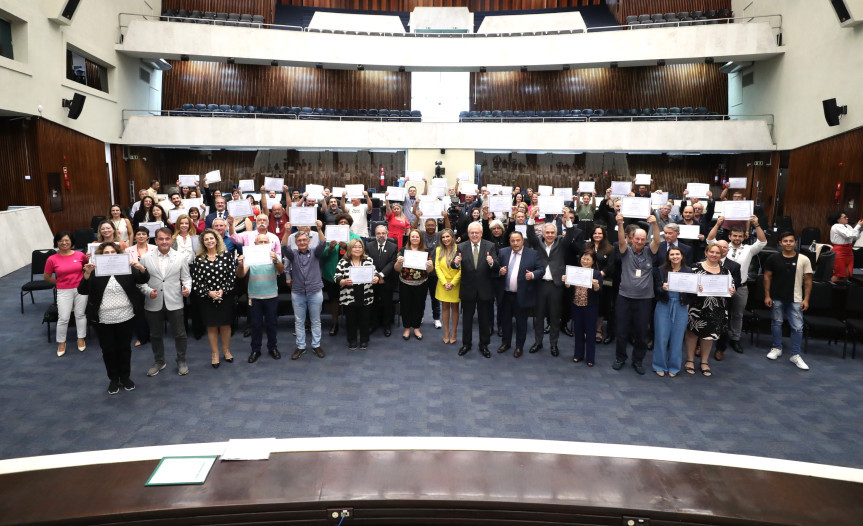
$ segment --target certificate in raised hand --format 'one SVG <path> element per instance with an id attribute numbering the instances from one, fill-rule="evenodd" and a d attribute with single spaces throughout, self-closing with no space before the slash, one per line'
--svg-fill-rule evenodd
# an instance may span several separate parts
<path id="1" fill-rule="evenodd" d="M 203 203 L 203 198 L 191 198 L 189 199 L 182 199 L 181 202 L 182 207 L 188 210 L 193 207 L 197 208 L 201 211 Z"/>
<path id="2" fill-rule="evenodd" d="M 463 171 L 458 173 L 457 176 L 457 180 L 460 181 L 470 181 L 472 178 L 472 172 L 468 170 L 469 171 Z"/>
<path id="3" fill-rule="evenodd" d="M 375 266 L 349 266 L 349 279 L 352 281 L 354 285 L 361 284 L 372 283 L 375 272 Z"/>
<path id="4" fill-rule="evenodd" d="M 155 222 L 143 222 L 139 223 L 139 226 L 142 226 L 148 229 L 149 237 L 155 237 L 157 230 L 165 226 L 162 221 L 157 221 Z"/>
<path id="5" fill-rule="evenodd" d="M 512 208 L 512 203 L 510 195 L 491 195 L 489 198 L 489 211 L 496 214 L 503 213 L 510 213 Z"/>
<path id="6" fill-rule="evenodd" d="M 445 186 L 441 186 L 433 186 L 428 189 L 428 194 L 438 198 L 445 198 L 447 190 Z"/>
<path id="7" fill-rule="evenodd" d="M 351 199 L 355 198 L 360 199 L 364 198 L 364 193 L 365 189 L 364 185 L 360 184 L 348 184 L 344 187 L 347 194 L 346 198 Z"/>
<path id="8" fill-rule="evenodd" d="M 178 178 L 180 186 L 185 186 L 194 187 L 197 183 L 199 176 L 197 175 L 179 175 Z"/>
<path id="9" fill-rule="evenodd" d="M 405 192 L 403 187 L 398 187 L 388 186 L 386 191 L 387 193 L 386 200 L 390 201 L 403 202 L 405 199 Z"/>
<path id="10" fill-rule="evenodd" d="M 749 220 L 752 215 L 754 203 L 753 201 L 723 201 L 723 210 L 722 214 L 725 220 Z"/>
<path id="11" fill-rule="evenodd" d="M 709 274 L 699 274 L 699 282 L 702 290 L 697 293 L 701 296 L 730 297 L 730 289 L 732 285 L 732 278 L 730 274 L 719 274 L 715 275 Z"/>
<path id="12" fill-rule="evenodd" d="M 611 183 L 612 197 L 618 197 L 627 196 L 632 190 L 632 183 L 629 181 L 614 181 Z"/>
<path id="13" fill-rule="evenodd" d="M 553 195 L 560 197 L 565 201 L 572 200 L 573 193 L 571 188 L 554 188 Z"/>
<path id="14" fill-rule="evenodd" d="M 679 224 L 680 231 L 679 238 L 684 239 L 692 239 L 696 240 L 699 239 L 700 231 L 700 225 L 689 225 Z"/>
<path id="15" fill-rule="evenodd" d="M 95 252 L 98 248 L 101 243 L 97 242 L 92 242 L 94 243 L 88 243 L 87 248 L 87 255 L 92 258 L 95 254 Z M 151 235 L 150 237 L 155 237 Z M 143 224 L 145 223 L 140 223 Z"/>
<path id="16" fill-rule="evenodd" d="M 241 193 L 246 192 L 255 192 L 254 183 L 254 179 L 241 179 L 238 183 L 238 189 Z"/>
<path id="17" fill-rule="evenodd" d="M 130 260 L 128 254 L 122 253 L 121 254 L 93 255 L 93 262 L 95 265 L 95 276 L 126 275 L 131 274 Z"/>
<path id="18" fill-rule="evenodd" d="M 282 192 L 284 184 L 284 178 L 265 177 L 264 186 L 266 191 L 271 191 Z"/>
<path id="19" fill-rule="evenodd" d="M 587 193 L 591 194 L 595 192 L 595 181 L 579 181 L 578 194 Z"/>
<path id="20" fill-rule="evenodd" d="M 547 215 L 551 214 L 554 215 L 562 213 L 564 205 L 562 197 L 551 195 L 539 195 L 538 201 L 539 213 L 542 215 Z"/>
<path id="21" fill-rule="evenodd" d="M 578 266 L 566 265 L 566 279 L 565 283 L 569 285 L 592 288 L 593 284 L 592 282 L 594 274 L 593 269 Z"/>
<path id="22" fill-rule="evenodd" d="M 512 196 L 513 188 L 512 186 L 501 186 L 500 190 L 502 195 Z"/>
<path id="23" fill-rule="evenodd" d="M 622 197 L 620 212 L 625 218 L 633 218 L 644 219 L 651 215 L 651 198 L 633 197 Z"/>
<path id="24" fill-rule="evenodd" d="M 307 199 L 312 199 L 316 201 L 323 199 L 323 191 L 324 187 L 322 185 L 312 184 L 307 184 L 305 187 L 305 191 L 307 194 Z"/>
<path id="25" fill-rule="evenodd" d="M 226 204 L 228 213 L 235 218 L 249 217 L 254 215 L 251 203 L 246 199 L 230 200 Z"/>
<path id="26" fill-rule="evenodd" d="M 649 174 L 640 173 L 636 175 L 634 184 L 639 186 L 643 185 L 650 186 L 651 182 L 651 175 Z"/>
<path id="27" fill-rule="evenodd" d="M 728 179 L 730 189 L 745 189 L 747 185 L 747 177 L 732 177 Z"/>
<path id="28" fill-rule="evenodd" d="M 651 204 L 655 206 L 660 206 L 664 205 L 668 203 L 669 193 L 667 192 L 656 192 L 651 195 Z"/>
<path id="29" fill-rule="evenodd" d="M 707 193 L 710 185 L 705 183 L 687 183 L 688 197 L 691 198 L 708 199 Z"/>
<path id="30" fill-rule="evenodd" d="M 205 173 L 205 182 L 210 183 L 221 182 L 222 178 L 221 177 L 220 170 L 216 170 Z"/>
<path id="31" fill-rule="evenodd" d="M 424 219 L 433 218 L 442 218 L 442 202 L 437 199 L 431 198 L 420 200 L 419 204 L 419 208 L 422 212 L 422 216 Z"/>
<path id="32" fill-rule="evenodd" d="M 554 195 L 553 191 L 553 187 L 549 185 L 538 185 L 537 193 L 541 196 L 550 196 Z"/>
<path id="33" fill-rule="evenodd" d="M 305 207 L 289 207 L 289 220 L 292 226 L 316 226 L 317 216 L 317 211 L 316 207 L 309 206 Z"/>
<path id="34" fill-rule="evenodd" d="M 332 187 L 331 191 L 333 196 L 334 196 L 338 199 L 341 199 L 343 194 L 346 190 L 344 187 Z"/>
<path id="35" fill-rule="evenodd" d="M 490 195 L 496 195 L 501 194 L 502 189 L 502 185 L 498 184 L 487 184 L 486 187 Z"/>
<path id="36" fill-rule="evenodd" d="M 424 171 L 420 170 L 406 170 L 405 177 L 406 181 L 417 181 L 422 182 L 424 179 Z"/>
<path id="37" fill-rule="evenodd" d="M 678 272 L 668 272 L 668 290 L 676 292 L 698 294 L 698 274 Z"/>
<path id="38" fill-rule="evenodd" d="M 406 250 L 404 252 L 404 257 L 403 266 L 407 268 L 419 270 L 427 270 L 428 252 L 417 250 Z"/>
<path id="39" fill-rule="evenodd" d="M 243 247 L 244 264 L 246 268 L 259 265 L 268 265 L 272 264 L 271 249 L 270 244 L 265 245 L 251 245 Z"/>
<path id="40" fill-rule="evenodd" d="M 342 242 L 347 243 L 349 239 L 349 225 L 327 225 L 325 229 L 325 235 L 327 242 Z"/>
<path id="41" fill-rule="evenodd" d="M 172 209 L 168 211 L 169 217 L 169 223 L 176 223 L 177 219 L 182 215 L 186 214 L 188 211 L 182 208 L 180 209 Z"/>
<path id="42" fill-rule="evenodd" d="M 524 236 L 526 235 L 528 225 L 520 225 L 516 224 L 515 226 L 514 224 L 514 231 L 521 233 L 523 237 Z"/>
<path id="43" fill-rule="evenodd" d="M 471 182 L 463 182 L 459 184 L 459 192 L 465 195 L 476 195 L 478 189 L 476 184 Z"/>

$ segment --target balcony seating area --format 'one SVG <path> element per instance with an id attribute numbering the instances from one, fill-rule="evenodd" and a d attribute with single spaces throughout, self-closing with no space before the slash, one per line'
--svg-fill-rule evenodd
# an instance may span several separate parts
<path id="1" fill-rule="evenodd" d="M 721 9 L 719 10 L 693 11 L 689 12 L 645 14 L 627 16 L 626 21 L 626 25 L 631 29 L 640 29 L 660 27 L 670 27 L 696 25 L 703 25 L 725 23 L 731 23 L 732 13 L 727 9 Z"/>
<path id="2" fill-rule="evenodd" d="M 164 21 L 186 23 L 194 23 L 216 25 L 235 27 L 252 27 L 261 28 L 264 22 L 264 15 L 254 14 L 244 14 L 206 11 L 178 9 L 167 9 L 162 12 L 159 20 Z"/>
<path id="3" fill-rule="evenodd" d="M 353 120 L 399 122 L 419 122 L 423 119 L 420 110 L 374 109 L 345 109 L 275 106 L 258 106 L 199 104 L 185 103 L 182 107 L 162 111 L 162 116 L 207 117 L 252 118 L 319 120 Z"/>
<path id="4" fill-rule="evenodd" d="M 616 109 L 583 109 L 561 110 L 483 110 L 461 111 L 459 115 L 459 122 L 601 122 L 624 121 L 670 121 L 723 120 L 727 117 L 716 112 L 708 111 L 707 107 L 694 107 L 690 106 L 680 107 L 671 107 Z"/>

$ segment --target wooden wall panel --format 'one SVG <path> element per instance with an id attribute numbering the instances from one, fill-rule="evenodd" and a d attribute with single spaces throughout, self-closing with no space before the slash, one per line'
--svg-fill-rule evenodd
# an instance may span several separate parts
<path id="1" fill-rule="evenodd" d="M 173 69 L 163 73 L 162 103 L 164 108 L 178 108 L 184 103 L 244 105 L 288 106 L 357 109 L 365 108 L 410 109 L 410 96 L 411 80 L 410 73 L 386 71 L 356 71 L 307 68 L 262 66 L 208 62 L 194 62 L 172 61 Z"/>
<path id="2" fill-rule="evenodd" d="M 467 7 L 472 12 L 545 9 L 597 5 L 602 5 L 605 0 L 280 0 L 280 5 L 353 10 L 384 11 L 410 12 L 416 7 Z"/>
<path id="3" fill-rule="evenodd" d="M 5 118 L 0 120 L 0 185 L 4 189 L 0 194 L 0 210 L 6 210 L 9 206 L 18 205 L 42 205 L 36 199 L 43 186 L 39 180 L 36 168 L 37 161 L 36 130 L 37 122 L 32 119 L 19 119 L 13 120 Z M 29 180 L 24 179 L 26 175 L 32 176 Z"/>
<path id="4" fill-rule="evenodd" d="M 272 24 L 274 20 L 275 6 L 275 0 L 162 0 L 162 7 L 163 11 L 169 9 L 185 9 L 189 11 L 195 10 L 231 13 L 256 15 L 262 15 L 264 18 L 264 23 Z"/>
<path id="5" fill-rule="evenodd" d="M 472 73 L 470 90 L 471 110 L 536 110 L 633 108 L 683 106 L 704 106 L 721 114 L 727 113 L 727 76 L 719 72 L 719 64 L 682 64 L 659 67 L 605 68 L 580 69 L 567 71 L 505 72 Z"/>
<path id="6" fill-rule="evenodd" d="M 614 0 L 608 2 L 609 8 L 619 23 L 624 24 L 627 16 L 632 15 L 650 14 L 689 11 L 699 11 L 727 9 L 731 10 L 731 0 Z"/>

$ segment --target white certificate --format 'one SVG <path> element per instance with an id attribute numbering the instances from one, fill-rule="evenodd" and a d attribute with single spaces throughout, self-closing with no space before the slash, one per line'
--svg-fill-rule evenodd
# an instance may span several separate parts
<path id="1" fill-rule="evenodd" d="M 440 187 L 447 188 L 448 184 L 448 179 L 447 179 L 443 177 L 434 177 L 436 178 L 432 178 L 430 186 L 433 187 Z"/>
<path id="2" fill-rule="evenodd" d="M 518 224 L 514 226 L 514 230 L 522 234 L 522 236 L 526 236 L 527 229 L 528 225 L 518 225 Z"/>
<path id="3" fill-rule="evenodd" d="M 539 215 L 559 214 L 562 213 L 564 199 L 558 196 L 550 195 L 540 195 L 538 199 Z"/>
<path id="4" fill-rule="evenodd" d="M 496 214 L 501 213 L 510 213 L 512 209 L 512 201 L 510 195 L 491 195 L 489 198 L 489 211 Z"/>
<path id="5" fill-rule="evenodd" d="M 284 184 L 284 178 L 265 177 L 264 186 L 267 191 L 272 190 L 278 192 L 282 192 Z"/>
<path id="6" fill-rule="evenodd" d="M 502 185 L 498 184 L 487 184 L 486 187 L 490 195 L 496 195 L 501 194 L 502 189 Z"/>
<path id="7" fill-rule="evenodd" d="M 709 274 L 699 274 L 699 280 L 702 290 L 698 292 L 698 296 L 707 296 L 730 297 L 730 289 L 732 285 L 732 278 L 730 274 L 719 274 L 715 275 Z"/>
<path id="8" fill-rule="evenodd" d="M 168 194 L 156 194 L 156 200 L 157 204 L 159 202 L 168 200 L 169 197 Z"/>
<path id="9" fill-rule="evenodd" d="M 199 212 L 203 207 L 203 198 L 193 198 L 191 199 L 182 199 L 181 204 L 183 208 L 188 209 L 195 207 L 199 209 Z"/>
<path id="10" fill-rule="evenodd" d="M 593 284 L 592 283 L 594 272 L 592 268 L 588 268 L 577 266 L 566 265 L 566 279 L 565 283 L 571 285 L 589 288 L 592 288 Z"/>
<path id="11" fill-rule="evenodd" d="M 324 187 L 322 185 L 312 184 L 307 184 L 305 187 L 305 191 L 307 194 L 307 199 L 313 199 L 316 201 L 323 199 L 323 191 Z"/>
<path id="12" fill-rule="evenodd" d="M 344 187 L 332 187 L 331 191 L 333 196 L 334 196 L 338 199 L 341 199 L 344 192 L 346 191 Z"/>
<path id="13" fill-rule="evenodd" d="M 735 189 L 737 188 L 741 189 L 745 189 L 747 185 L 747 177 L 732 177 L 728 179 L 728 181 L 731 189 Z"/>
<path id="14" fill-rule="evenodd" d="M 349 266 L 349 278 L 353 283 L 354 285 L 361 284 L 372 283 L 375 273 L 375 266 Z"/>
<path id="15" fill-rule="evenodd" d="M 650 215 L 652 211 L 650 198 L 632 197 L 622 197 L 620 213 L 626 218 L 632 218 L 645 219 Z"/>
<path id="16" fill-rule="evenodd" d="M 251 245 L 243 247 L 244 265 L 246 268 L 258 265 L 268 265 L 272 264 L 272 260 L 270 254 L 272 250 L 269 244 L 265 245 Z"/>
<path id="17" fill-rule="evenodd" d="M 424 199 L 419 202 L 419 208 L 422 212 L 423 219 L 434 218 L 442 218 L 442 202 L 436 199 Z"/>
<path id="18" fill-rule="evenodd" d="M 688 198 L 692 198 L 707 199 L 707 193 L 709 190 L 710 185 L 705 183 L 687 183 Z"/>
<path id="19" fill-rule="evenodd" d="M 325 235 L 327 242 L 342 242 L 347 243 L 349 239 L 349 225 L 327 225 L 325 229 Z"/>
<path id="20" fill-rule="evenodd" d="M 124 254 L 93 255 L 93 262 L 96 266 L 95 271 L 96 276 L 126 275 L 131 274 L 130 260 L 127 254 L 123 253 Z"/>
<path id="21" fill-rule="evenodd" d="M 220 170 L 216 170 L 205 173 L 205 182 L 209 183 L 220 182 L 222 181 Z"/>
<path id="22" fill-rule="evenodd" d="M 316 207 L 310 207 L 312 206 L 304 207 L 298 206 L 289 208 L 289 220 L 292 226 L 316 226 L 317 214 Z"/>
<path id="23" fill-rule="evenodd" d="M 411 250 L 405 249 L 404 256 L 403 266 L 407 268 L 422 270 L 426 270 L 426 263 L 428 259 L 428 253 L 420 250 Z"/>
<path id="24" fill-rule="evenodd" d="M 254 179 L 241 179 L 238 183 L 238 189 L 241 193 L 246 192 L 255 192 L 254 183 L 255 183 Z"/>
<path id="25" fill-rule="evenodd" d="M 457 180 L 460 181 L 470 181 L 472 177 L 471 171 L 462 171 L 457 174 Z"/>
<path id="26" fill-rule="evenodd" d="M 387 193 L 386 200 L 390 201 L 403 202 L 405 198 L 405 193 L 404 188 L 398 187 L 388 186 L 386 190 Z"/>
<path id="27" fill-rule="evenodd" d="M 459 184 L 459 192 L 465 195 L 476 195 L 478 189 L 476 184 L 471 182 L 463 182 Z"/>
<path id="28" fill-rule="evenodd" d="M 629 181 L 614 181 L 611 183 L 612 197 L 618 197 L 627 196 L 632 190 L 632 183 Z"/>
<path id="29" fill-rule="evenodd" d="M 246 195 L 247 200 L 250 195 L 256 203 L 260 202 L 262 194 L 258 193 L 250 193 Z M 271 202 L 270 205 L 275 204 L 275 202 Z M 280 201 L 280 197 L 279 196 L 279 201 L 276 202 L 281 202 Z M 277 194 L 277 196 L 279 195 L 281 194 Z"/>
<path id="30" fill-rule="evenodd" d="M 512 196 L 513 188 L 512 186 L 501 186 L 501 194 L 509 196 Z"/>
<path id="31" fill-rule="evenodd" d="M 754 203 L 753 201 L 723 201 L 723 210 L 722 214 L 725 220 L 749 220 L 752 215 Z"/>
<path id="32" fill-rule="evenodd" d="M 698 274 L 678 272 L 668 272 L 668 290 L 677 292 L 698 294 Z"/>
<path id="33" fill-rule="evenodd" d="M 680 231 L 679 238 L 684 239 L 692 239 L 696 240 L 699 239 L 700 231 L 700 225 L 689 225 L 679 224 Z"/>
<path id="34" fill-rule="evenodd" d="M 548 185 L 538 185 L 537 193 L 541 196 L 550 196 L 554 195 L 553 188 L 552 186 Z"/>
<path id="35" fill-rule="evenodd" d="M 646 174 L 640 173 L 642 174 L 636 174 L 635 180 L 634 184 L 638 186 L 644 185 L 649 187 L 651 183 L 651 174 Z"/>
<path id="36" fill-rule="evenodd" d="M 587 193 L 591 194 L 595 192 L 595 181 L 579 181 L 578 194 Z"/>
<path id="37" fill-rule="evenodd" d="M 667 192 L 658 192 L 651 194 L 651 204 L 657 206 L 665 205 L 668 201 L 669 193 Z"/>
<path id="38" fill-rule="evenodd" d="M 420 170 L 406 170 L 405 175 L 407 181 L 420 181 L 420 182 L 424 180 L 424 171 Z"/>
<path id="39" fill-rule="evenodd" d="M 358 199 L 363 199 L 365 187 L 361 184 L 348 184 L 344 187 L 347 194 L 346 197 L 349 199 L 357 198 Z"/>
<path id="40" fill-rule="evenodd" d="M 428 194 L 437 198 L 444 198 L 447 192 L 447 188 L 442 186 L 433 186 L 428 189 Z"/>
<path id="41" fill-rule="evenodd" d="M 560 197 L 564 199 L 564 201 L 572 200 L 573 193 L 572 188 L 554 188 L 553 195 Z"/>
<path id="42" fill-rule="evenodd" d="M 94 255 L 96 250 L 99 246 L 102 243 L 96 242 L 92 243 L 88 243 L 87 250 L 87 255 L 92 258 Z M 153 235 L 149 236 L 153 238 Z M 143 222 L 142 225 L 144 224 Z"/>
<path id="43" fill-rule="evenodd" d="M 178 178 L 180 186 L 185 186 L 194 187 L 197 183 L 199 179 L 199 175 L 179 175 Z"/>
<path id="44" fill-rule="evenodd" d="M 148 229 L 149 233 L 149 237 L 155 237 L 157 230 L 165 226 L 162 221 L 157 221 L 155 222 L 145 222 L 139 223 L 139 226 L 142 226 Z"/>
<path id="45" fill-rule="evenodd" d="M 228 213 L 235 218 L 249 217 L 254 215 L 251 203 L 246 199 L 240 199 L 238 200 L 231 200 L 226 203 Z"/>
<path id="46" fill-rule="evenodd" d="M 180 208 L 182 209 L 172 209 L 168 211 L 169 217 L 169 222 L 172 223 L 176 223 L 178 217 L 187 213 L 186 209 Z"/>

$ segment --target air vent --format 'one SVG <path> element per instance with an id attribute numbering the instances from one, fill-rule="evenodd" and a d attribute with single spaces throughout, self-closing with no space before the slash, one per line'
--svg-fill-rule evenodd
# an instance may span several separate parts
<path id="1" fill-rule="evenodd" d="M 747 72 L 749 73 L 745 73 L 742 77 L 742 87 L 747 87 L 753 84 L 754 82 L 754 72 Z"/>
<path id="2" fill-rule="evenodd" d="M 142 68 L 139 68 L 139 76 L 140 80 L 148 84 L 150 83 L 150 80 L 151 76 L 150 72 Z"/>

